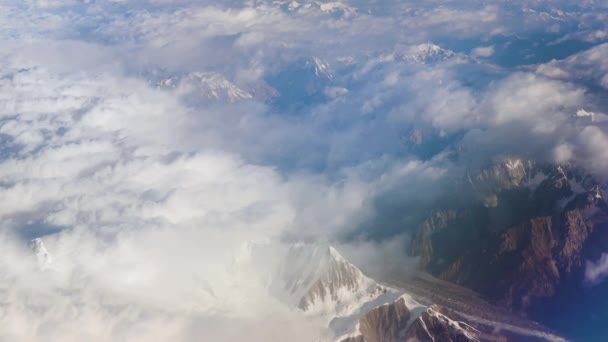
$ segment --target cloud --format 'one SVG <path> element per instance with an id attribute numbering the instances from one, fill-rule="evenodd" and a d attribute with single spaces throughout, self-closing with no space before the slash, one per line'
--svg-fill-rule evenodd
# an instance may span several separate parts
<path id="1" fill-rule="evenodd" d="M 573 157 L 573 149 L 572 145 L 565 143 L 559 145 L 555 147 L 553 153 L 555 162 L 560 164 L 564 164 L 569 162 Z"/>
<path id="2" fill-rule="evenodd" d="M 532 74 L 514 74 L 501 83 L 487 98 L 484 105 L 489 107 L 491 115 L 491 125 L 503 125 L 517 121 L 525 121 L 533 125 L 533 129 L 539 132 L 549 132 L 555 130 L 557 123 L 564 120 L 575 111 L 576 107 L 582 105 L 584 97 L 584 91 L 569 84 L 542 79 Z"/>
<path id="3" fill-rule="evenodd" d="M 482 46 L 484 47 L 480 47 L 474 48 L 471 52 L 472 56 L 483 57 L 491 57 L 495 52 L 494 46 Z"/>
<path id="4" fill-rule="evenodd" d="M 603 57 L 608 51 L 608 44 L 601 44 L 592 48 L 573 55 L 563 60 L 553 60 L 547 63 L 538 66 L 536 72 L 553 78 L 580 82 L 584 84 L 591 84 L 599 86 L 608 90 L 608 84 L 606 81 L 606 76 L 608 73 L 608 64 Z"/>
<path id="5" fill-rule="evenodd" d="M 360 240 L 337 246 L 339 250 L 348 260 L 356 265 L 367 275 L 379 281 L 392 281 L 401 280 L 415 272 L 418 259 L 407 255 L 407 251 L 410 240 L 406 235 L 400 235 L 391 239 L 380 241 L 372 241 Z"/>
<path id="6" fill-rule="evenodd" d="M 590 126 L 592 127 L 585 127 L 579 134 L 577 138 L 579 145 L 579 160 L 586 162 L 588 168 L 594 171 L 604 180 L 605 176 L 604 170 L 608 165 L 608 155 L 605 150 L 601 148 L 602 144 L 608 143 L 608 136 L 601 128 Z"/>
<path id="7" fill-rule="evenodd" d="M 289 309 L 250 284 L 248 288 L 238 284 L 238 273 L 229 275 L 230 269 L 223 269 L 218 262 L 223 262 L 221 252 L 212 246 L 226 246 L 224 241 L 202 232 L 164 229 L 144 229 L 136 233 L 125 233 L 112 242 L 103 243 L 101 238 L 83 230 L 46 239 L 49 249 L 55 251 L 53 266 L 42 273 L 32 261 L 31 255 L 13 240 L 3 237 L 2 288 L 5 298 L 1 307 L 4 314 L 3 322 L 12 323 L 0 333 L 1 339 L 20 340 L 55 340 L 76 341 L 84 339 L 98 341 L 121 339 L 136 341 L 151 339 L 160 341 L 196 339 L 205 336 L 229 341 L 238 340 L 244 335 L 250 336 L 256 340 L 281 339 L 308 341 L 312 338 L 319 338 L 319 327 L 296 311 Z M 270 320 L 279 325 L 281 329 L 260 329 L 260 323 Z M 308 326 L 307 333 L 299 331 Z M 256 280 L 249 276 L 251 282 Z"/>
<path id="8" fill-rule="evenodd" d="M 602 281 L 608 274 L 608 254 L 603 253 L 601 257 L 596 262 L 590 261 L 586 261 L 585 268 L 585 281 L 591 284 L 596 284 Z"/>
<path id="9" fill-rule="evenodd" d="M 572 124 L 572 115 L 582 107 L 600 113 L 601 102 L 589 94 L 584 79 L 603 87 L 602 45 L 566 59 L 515 71 L 475 60 L 466 54 L 498 59 L 508 43 L 493 40 L 535 34 L 564 19 L 538 10 L 524 12 L 502 4 L 486 5 L 483 1 L 461 2 L 345 2 L 343 7 L 304 2 L 299 6 L 267 1 L 129 1 L 31 1 L 1 4 L 0 66 L 0 219 L 2 223 L 0 277 L 2 340 L 101 341 L 113 340 L 243 340 L 315 340 L 327 337 L 321 324 L 288 307 L 269 292 L 262 262 L 238 268 L 234 260 L 251 240 L 332 242 L 369 275 L 384 279 L 407 274 L 415 260 L 405 257 L 408 230 L 444 193 L 447 183 L 460 179 L 469 162 L 503 154 L 523 154 L 560 161 L 587 163 L 599 175 L 606 167 L 606 137 L 602 125 Z M 27 248 L 27 239 L 42 236 L 55 261 L 51 269 L 41 271 Z M 290 95 L 303 101 L 295 111 L 279 106 Z M 600 266 L 590 263 L 591 278 Z"/>
<path id="10" fill-rule="evenodd" d="M 279 239 L 288 232 L 306 230 L 308 236 L 327 238 L 356 226 L 356 213 L 365 213 L 365 199 L 369 185 L 355 179 L 333 184 L 323 177 L 303 174 L 281 175 L 273 167 L 248 163 L 236 154 L 217 149 L 220 137 L 208 145 L 193 136 L 206 131 L 193 132 L 187 123 L 205 112 L 194 113 L 169 94 L 150 88 L 145 82 L 117 75 L 62 73 L 38 67 L 10 70 L 0 84 L 3 92 L 0 129 L 7 144 L 1 164 L 3 182 L 0 197 L 4 230 L 13 234 L 2 239 L 5 261 L 0 268 L 2 288 L 7 295 L 3 305 L 4 321 L 14 327 L 3 332 L 5 339 L 96 340 L 122 339 L 189 340 L 205 335 L 228 341 L 249 335 L 258 340 L 311 340 L 321 329 L 318 324 L 309 329 L 311 336 L 297 331 L 312 324 L 298 312 L 286 307 L 269 295 L 263 285 L 250 276 L 231 273 L 231 260 L 242 244 L 261 237 Z M 28 265 L 22 228 L 34 224 L 59 228 L 60 232 L 44 238 L 54 258 L 54 269 L 41 272 Z M 261 330 L 256 322 L 280 321 L 280 331 Z M 234 335 L 225 333 L 229 325 Z"/>

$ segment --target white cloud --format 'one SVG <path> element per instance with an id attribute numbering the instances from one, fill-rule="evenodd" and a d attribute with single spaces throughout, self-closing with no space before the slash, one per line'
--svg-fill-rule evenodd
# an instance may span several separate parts
<path id="1" fill-rule="evenodd" d="M 538 66 L 536 72 L 552 78 L 574 81 L 590 82 L 598 85 L 608 90 L 608 84 L 606 81 L 608 73 L 608 63 L 604 57 L 608 52 L 608 44 L 600 44 L 592 48 L 573 55 L 563 60 L 554 60 Z"/>
<path id="2" fill-rule="evenodd" d="M 573 157 L 573 146 L 567 143 L 566 143 L 558 145 L 554 148 L 553 153 L 553 157 L 556 163 L 561 164 L 568 163 Z"/>
<path id="3" fill-rule="evenodd" d="M 378 242 L 361 240 L 337 246 L 340 251 L 347 259 L 355 264 L 365 273 L 374 279 L 381 281 L 394 281 L 403 279 L 415 272 L 418 259 L 407 255 L 408 245 L 410 241 L 408 237 L 404 235 L 400 235 L 392 239 Z"/>
<path id="4" fill-rule="evenodd" d="M 484 46 L 482 47 L 478 47 L 474 48 L 471 52 L 472 55 L 478 57 L 486 57 L 484 58 L 491 57 L 494 53 L 494 46 Z"/>
<path id="5" fill-rule="evenodd" d="M 582 105 L 584 98 L 584 91 L 569 84 L 544 79 L 531 74 L 514 74 L 501 83 L 487 99 L 484 104 L 491 112 L 489 120 L 493 125 L 503 125 L 510 122 L 519 121 L 530 123 L 533 129 L 541 133 L 554 131 L 561 122 L 574 112 L 576 108 Z"/>
<path id="6" fill-rule="evenodd" d="M 603 253 L 601 257 L 595 262 L 591 261 L 587 261 L 585 265 L 585 280 L 592 284 L 596 284 L 601 281 L 605 279 L 608 275 L 608 253 Z"/>
<path id="7" fill-rule="evenodd" d="M 13 341 L 201 340 L 309 341 L 325 334 L 321 327 L 275 300 L 257 274 L 261 264 L 246 270 L 234 268 L 234 255 L 250 239 L 331 241 L 338 243 L 347 255 L 371 274 L 383 278 L 407 271 L 404 235 L 373 243 L 357 236 L 362 226 L 373 223 L 371 230 L 402 229 L 383 226 L 383 206 L 376 200 L 386 198 L 418 209 L 441 195 L 443 177 L 457 177 L 460 166 L 439 152 L 425 162 L 403 152 L 402 132 L 416 125 L 429 126 L 445 135 L 462 132 L 482 135 L 499 152 L 510 149 L 514 131 L 530 140 L 513 142 L 554 157 L 556 161 L 587 160 L 598 173 L 606 169 L 606 137 L 601 128 L 565 129 L 565 122 L 587 99 L 582 88 L 564 81 L 573 75 L 596 75 L 598 84 L 605 84 L 602 46 L 573 58 L 539 66 L 536 72 L 558 81 L 527 73 L 516 73 L 473 62 L 461 52 L 423 64 L 404 59 L 401 52 L 425 42 L 476 41 L 473 55 L 488 57 L 501 51 L 490 42 L 493 36 L 543 31 L 555 19 L 530 12 L 525 15 L 526 25 L 512 26 L 512 17 L 521 15 L 499 4 L 488 6 L 481 1 L 456 3 L 386 1 L 363 3 L 346 2 L 338 9 L 306 3 L 295 9 L 279 2 L 259 1 L 192 2 L 188 1 L 31 1 L 0 4 L 0 69 L 0 214 L 1 228 L 0 293 L 0 339 Z M 301 68 L 314 57 L 328 62 L 335 76 L 315 90 L 313 72 L 304 76 L 304 92 L 320 97 L 296 113 L 285 113 L 272 103 L 272 97 L 302 79 L 291 77 L 273 89 L 271 78 Z M 156 80 L 207 72 L 251 95 L 240 101 L 196 101 L 201 79 L 174 90 L 156 89 Z M 53 269 L 40 272 L 26 247 L 31 225 L 42 227 L 33 234 L 59 231 L 44 238 L 54 258 Z"/>
<path id="8" fill-rule="evenodd" d="M 217 150 L 221 137 L 209 146 L 193 137 L 210 129 L 193 132 L 187 122 L 207 113 L 184 108 L 175 98 L 129 77 L 74 73 L 57 74 L 40 66 L 26 70 L 11 70 L 0 84 L 3 90 L 1 114 L 4 118 L 0 129 L 12 146 L 0 163 L 3 182 L 0 192 L 1 214 L 6 229 L 19 236 L 21 227 L 32 222 L 62 228 L 63 232 L 45 239 L 54 258 L 54 269 L 40 274 L 22 255 L 27 243 L 3 238 L 4 262 L 0 267 L 0 286 L 5 292 L 3 324 L 12 326 L 0 337 L 13 340 L 47 339 L 64 341 L 125 339 L 188 340 L 209 336 L 228 341 L 241 339 L 245 334 L 256 340 L 312 340 L 321 332 L 317 324 L 302 335 L 301 328 L 312 324 L 299 313 L 283 306 L 265 292 L 265 288 L 253 278 L 230 273 L 231 258 L 243 243 L 260 237 L 275 239 L 292 232 L 315 238 L 330 236 L 355 228 L 357 215 L 364 215 L 369 184 L 347 179 L 343 184 L 331 184 L 323 176 L 281 175 L 273 167 L 250 164 L 235 154 Z M 259 322 L 275 321 L 283 329 L 259 329 Z"/>
<path id="9" fill-rule="evenodd" d="M 431 96 L 431 100 L 426 114 L 431 120 L 434 126 L 443 129 L 453 131 L 463 128 L 472 126 L 476 124 L 478 119 L 476 111 L 476 100 L 469 90 L 456 84 L 449 84 L 437 87 L 435 93 Z"/>
<path id="10" fill-rule="evenodd" d="M 13 241 L 3 236 L 2 284 L 3 298 L 3 323 L 10 323 L 0 334 L 0 338 L 14 340 L 47 340 L 78 341 L 84 339 L 98 341 L 121 339 L 132 341 L 153 340 L 158 341 L 185 340 L 211 337 L 234 342 L 246 336 L 259 340 L 285 339 L 307 341 L 318 336 L 319 329 L 295 311 L 290 310 L 255 287 L 255 278 L 247 277 L 249 287 L 240 284 L 239 274 L 225 267 L 228 252 L 223 238 L 193 230 L 143 229 L 137 232 L 125 232 L 111 242 L 102 243 L 103 239 L 83 230 L 62 234 L 55 238 L 46 239 L 49 248 L 55 251 L 52 268 L 43 272 L 35 268 L 30 255 Z M 281 329 L 265 329 L 260 326 L 270 320 Z"/>
<path id="11" fill-rule="evenodd" d="M 586 167 L 596 172 L 601 178 L 605 177 L 604 171 L 608 165 L 608 152 L 603 146 L 608 143 L 608 135 L 598 127 L 590 126 L 585 128 L 578 134 L 576 142 L 580 145 L 579 151 L 581 155 L 580 156 Z"/>

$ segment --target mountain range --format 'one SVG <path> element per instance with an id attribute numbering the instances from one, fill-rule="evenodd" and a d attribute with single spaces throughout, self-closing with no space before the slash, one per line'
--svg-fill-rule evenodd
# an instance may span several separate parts
<path id="1" fill-rule="evenodd" d="M 578 329 L 569 324 L 572 316 L 583 317 L 586 325 L 600 324 L 601 310 L 591 305 L 580 305 L 580 301 L 593 289 L 588 276 L 590 260 L 599 260 L 607 245 L 606 227 L 608 223 L 608 209 L 604 195 L 606 187 L 584 171 L 571 165 L 550 165 L 515 159 L 493 164 L 474 174 L 468 174 L 458 189 L 458 196 L 465 200 L 443 204 L 433 210 L 417 228 L 409 250 L 411 255 L 420 257 L 420 268 L 439 278 L 477 291 L 494 303 L 520 315 L 534 318 L 560 329 Z M 569 308 L 567 312 L 557 308 Z"/>
<path id="2" fill-rule="evenodd" d="M 321 320 L 330 333 L 327 341 L 346 342 L 386 342 L 409 341 L 457 342 L 480 341 L 566 341 L 547 329 L 531 321 L 521 319 L 508 322 L 504 317 L 492 316 L 491 312 L 497 309 L 485 302 L 481 310 L 469 301 L 450 297 L 454 292 L 466 295 L 468 290 L 451 285 L 442 288 L 436 284 L 439 280 L 427 274 L 419 274 L 402 285 L 382 283 L 370 278 L 341 255 L 334 247 L 324 244 L 277 244 L 264 242 L 247 244 L 236 262 L 242 266 L 262 260 L 268 262 L 268 255 L 264 255 L 270 250 L 280 250 L 280 259 L 271 264 L 266 270 L 267 290 L 284 304 L 312 319 Z M 53 259 L 40 238 L 31 241 L 30 246 L 40 267 L 46 270 L 51 264 Z M 432 293 L 427 292 L 433 287 Z"/>

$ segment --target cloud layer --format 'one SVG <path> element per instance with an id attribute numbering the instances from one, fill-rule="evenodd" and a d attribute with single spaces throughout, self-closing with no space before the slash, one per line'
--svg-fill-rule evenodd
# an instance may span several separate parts
<path id="1" fill-rule="evenodd" d="M 0 210 L 2 258 L 0 265 L 0 325 L 0 338 L 13 341 L 206 340 L 305 341 L 326 337 L 321 325 L 274 298 L 260 272 L 264 265 L 234 266 L 242 246 L 253 240 L 331 242 L 373 277 L 386 278 L 407 273 L 413 261 L 404 257 L 410 219 L 441 197 L 445 183 L 491 159 L 514 155 L 554 162 L 583 164 L 599 178 L 606 177 L 608 139 L 603 122 L 606 69 L 603 58 L 606 6 L 600 2 L 496 2 L 382 1 L 304 2 L 258 1 L 7 1 L 0 6 L 0 77 Z M 42 236 L 54 259 L 51 269 L 40 270 L 27 246 L 27 240 Z M 596 264 L 589 264 L 589 278 L 599 279 Z M 582 109 L 595 114 L 593 121 L 575 114 Z"/>

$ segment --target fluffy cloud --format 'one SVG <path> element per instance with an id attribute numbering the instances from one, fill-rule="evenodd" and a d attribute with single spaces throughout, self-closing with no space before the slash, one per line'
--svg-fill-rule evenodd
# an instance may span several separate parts
<path id="1" fill-rule="evenodd" d="M 471 51 L 471 53 L 473 56 L 482 57 L 489 57 L 493 55 L 495 51 L 494 50 L 494 46 L 487 46 L 483 47 L 479 47 L 475 48 Z"/>
<path id="2" fill-rule="evenodd" d="M 604 279 L 608 276 L 608 254 L 603 253 L 600 259 L 595 262 L 589 261 L 586 262 L 585 273 L 585 280 L 592 284 L 596 284 Z"/>
<path id="3" fill-rule="evenodd" d="M 533 129 L 541 133 L 554 131 L 559 123 L 575 112 L 577 106 L 581 106 L 584 99 L 584 91 L 569 84 L 546 80 L 531 74 L 516 74 L 511 76 L 499 85 L 496 90 L 491 93 L 484 104 L 491 116 L 490 121 L 492 125 L 500 126 L 519 121 L 524 121 L 533 125 Z"/>
<path id="4" fill-rule="evenodd" d="M 5 143 L 2 164 L 1 215 L 7 235 L 2 240 L 6 255 L 1 268 L 5 321 L 13 328 L 2 331 L 5 339 L 98 340 L 120 339 L 191 340 L 203 335 L 225 340 L 239 339 L 246 334 L 257 340 L 311 340 L 320 327 L 307 329 L 312 335 L 302 334 L 298 331 L 312 322 L 278 302 L 250 275 L 239 274 L 230 268 L 236 252 L 244 243 L 258 238 L 279 239 L 283 234 L 305 232 L 312 237 L 328 237 L 356 226 L 356 217 L 365 211 L 365 198 L 371 191 L 370 184 L 348 179 L 340 184 L 333 184 L 323 177 L 303 174 L 283 175 L 270 166 L 250 164 L 235 154 L 217 149 L 223 136 L 208 139 L 210 144 L 194 137 L 206 130 L 194 132 L 188 123 L 206 113 L 185 108 L 177 99 L 138 80 L 118 75 L 62 73 L 40 66 L 8 70 L 0 85 L 3 90 L 1 129 Z M 43 272 L 37 270 L 31 257 L 23 257 L 27 244 L 23 240 L 37 233 L 24 229 L 33 225 L 40 227 L 37 234 L 42 234 L 47 226 L 60 233 L 44 238 L 54 258 L 53 267 Z M 257 327 L 270 319 L 286 329 L 273 332 Z"/>
<path id="5" fill-rule="evenodd" d="M 562 60 L 553 60 L 547 63 L 537 66 L 537 72 L 553 78 L 577 81 L 586 84 L 593 84 L 608 89 L 608 64 L 604 57 L 608 52 L 608 44 L 600 44 L 588 50 L 579 53 Z"/>
<path id="6" fill-rule="evenodd" d="M 408 276 L 415 270 L 418 259 L 408 256 L 406 252 L 408 248 L 409 237 L 405 235 L 400 235 L 392 239 L 383 241 L 373 241 L 359 240 L 342 245 L 337 245 L 341 252 L 347 259 L 357 265 L 366 274 L 375 279 L 382 281 L 392 281 L 404 279 Z"/>

